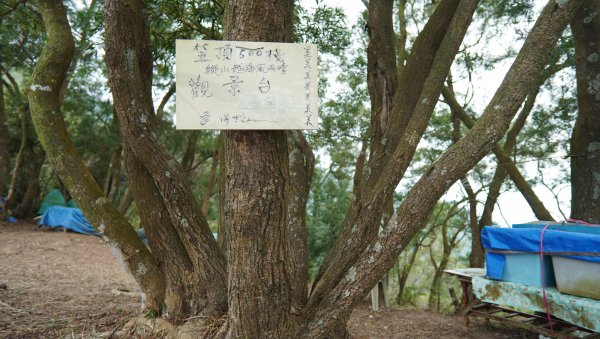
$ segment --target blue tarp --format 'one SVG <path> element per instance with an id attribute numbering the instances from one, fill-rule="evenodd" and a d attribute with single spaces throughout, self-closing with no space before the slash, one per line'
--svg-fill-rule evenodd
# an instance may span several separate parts
<path id="1" fill-rule="evenodd" d="M 513 228 L 485 227 L 482 231 L 481 237 L 483 245 L 486 250 L 487 277 L 494 279 L 501 279 L 503 274 L 505 259 L 504 254 L 500 253 L 489 253 L 498 250 L 515 251 L 529 253 L 540 253 L 540 241 L 541 229 L 529 228 Z M 562 253 L 568 252 L 581 254 L 577 256 L 573 255 L 561 255 L 576 259 L 600 263 L 600 234 L 593 234 L 561 231 L 548 229 L 544 232 L 543 245 L 543 250 L 544 254 L 552 255 L 554 251 Z"/>
<path id="2" fill-rule="evenodd" d="M 67 229 L 78 233 L 98 236 L 98 234 L 84 216 L 80 209 L 58 206 L 52 206 L 45 211 L 38 225 L 40 226 L 57 227 L 64 227 Z"/>

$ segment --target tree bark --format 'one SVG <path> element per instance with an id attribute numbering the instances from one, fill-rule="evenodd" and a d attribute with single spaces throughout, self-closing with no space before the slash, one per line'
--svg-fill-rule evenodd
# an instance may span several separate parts
<path id="1" fill-rule="evenodd" d="M 287 134 L 282 131 L 225 131 L 223 135 L 224 153 L 224 220 L 227 230 L 229 315 L 228 320 L 228 337 L 295 337 L 297 333 L 291 311 L 293 290 L 289 269 L 288 236 L 288 188 L 290 184 Z M 293 1 L 229 0 L 225 8 L 224 35 L 225 40 L 292 42 Z"/>
<path id="2" fill-rule="evenodd" d="M 313 175 L 315 158 L 313 153 L 307 141 L 301 131 L 290 131 L 288 135 L 289 167 L 290 182 L 288 195 L 289 199 L 287 204 L 288 232 L 289 266 L 290 277 L 292 284 L 292 312 L 299 312 L 304 306 L 306 302 L 308 293 L 307 286 L 309 280 L 308 271 L 308 263 L 307 230 L 306 225 L 307 203 Z"/>
<path id="3" fill-rule="evenodd" d="M 383 144 L 384 148 L 372 146 L 372 152 L 359 188 L 354 190 L 353 202 L 340 229 L 340 233 L 330 253 L 326 259 L 313 286 L 307 307 L 309 313 L 313 313 L 323 299 L 324 295 L 339 282 L 369 244 L 377 235 L 387 200 L 391 199 L 394 191 L 411 161 L 419 141 L 425 131 L 451 65 L 463 39 L 477 5 L 478 0 L 468 0 L 453 8 L 446 0 L 440 3 L 426 27 L 415 42 L 404 73 L 414 81 L 414 85 L 401 81 L 407 88 L 399 87 L 394 96 L 387 134 L 380 140 L 371 141 Z M 402 92 L 409 89 L 412 94 L 415 88 L 419 88 L 414 97 L 405 96 Z M 399 120 L 405 119 L 408 113 L 408 124 L 404 127 L 397 126 Z M 412 104 L 414 110 L 409 113 L 399 112 Z M 447 5 L 454 9 L 448 13 L 439 13 L 445 11 Z M 407 130 L 401 136 L 395 135 L 399 130 Z M 423 53 L 423 59 L 413 53 Z M 388 143 L 396 146 L 390 149 Z"/>
<path id="4" fill-rule="evenodd" d="M 167 215 L 170 222 L 156 227 L 174 229 L 191 262 L 193 275 L 189 278 L 201 287 L 203 295 L 201 301 L 192 301 L 201 305 L 201 311 L 208 316 L 219 317 L 227 310 L 225 259 L 215 240 L 204 216 L 200 211 L 185 174 L 179 164 L 168 152 L 159 139 L 153 105 L 151 88 L 152 72 L 152 56 L 150 46 L 150 35 L 143 4 L 141 0 L 108 0 L 104 2 L 105 28 L 105 47 L 109 84 L 112 91 L 114 104 L 118 117 L 124 147 L 129 148 L 135 157 L 152 177 L 152 181 L 146 180 L 138 182 L 133 174 L 128 176 L 130 186 L 148 186 L 139 191 L 159 193 L 162 207 L 156 210 Z M 139 211 L 146 208 L 140 201 L 135 201 Z M 149 241 L 166 243 L 167 239 L 154 239 Z M 159 236 L 166 234 L 158 232 L 150 233 Z M 149 225 L 157 221 L 147 220 Z"/>
<path id="5" fill-rule="evenodd" d="M 356 172 L 355 181 L 361 182 L 360 187 L 354 189 L 353 202 L 340 229 L 340 234 L 319 272 L 313 286 L 307 307 L 309 312 L 313 312 L 325 294 L 340 280 L 369 244 L 377 235 L 387 201 L 392 198 L 395 189 L 411 161 L 418 143 L 426 128 L 453 60 L 463 39 L 477 5 L 478 0 L 470 0 L 457 5 L 456 1 L 448 0 L 440 3 L 423 31 L 415 42 L 404 72 L 406 79 L 401 79 L 392 99 L 391 108 L 385 135 L 380 140 L 372 139 L 371 154 L 364 173 Z M 405 119 L 408 114 L 408 126 L 399 125 L 400 120 Z M 372 107 L 371 115 L 380 112 Z M 400 130 L 411 132 L 397 135 Z M 403 93 L 410 89 L 411 96 Z M 403 111 L 413 107 L 408 113 Z"/>
<path id="6" fill-rule="evenodd" d="M 8 131 L 5 108 L 4 91 L 4 85 L 0 80 L 0 196 L 4 196 L 6 192 L 8 181 L 9 166 L 10 160 L 8 150 Z"/>
<path id="7" fill-rule="evenodd" d="M 54 168 L 88 219 L 106 239 L 118 260 L 122 260 L 147 297 L 145 307 L 158 311 L 164 289 L 164 282 L 160 274 L 160 270 L 153 257 L 137 236 L 133 228 L 104 196 L 100 187 L 84 164 L 74 145 L 68 136 L 65 123 L 60 112 L 59 99 L 60 91 L 72 58 L 74 46 L 70 28 L 66 15 L 66 10 L 61 1 L 55 0 L 39 0 L 38 7 L 43 18 L 47 36 L 44 47 L 32 74 L 28 88 L 28 95 L 34 125 L 39 138 Z"/>
<path id="8" fill-rule="evenodd" d="M 8 191 L 6 198 L 5 207 L 6 208 L 5 213 L 8 213 L 8 209 L 14 208 L 15 204 L 15 196 L 17 188 L 17 181 L 21 172 L 24 154 L 26 150 L 27 145 L 27 141 L 29 120 L 29 109 L 28 105 L 23 105 L 21 113 L 21 139 L 19 149 L 15 159 L 15 163 L 11 175 L 11 179 L 9 184 Z"/>
<path id="9" fill-rule="evenodd" d="M 216 179 L 217 179 L 219 159 L 218 148 L 213 155 L 211 162 L 211 168 L 209 174 L 209 179 L 208 184 L 204 193 L 201 200 L 201 210 L 204 215 L 208 215 L 209 209 L 209 203 L 210 199 L 214 192 Z"/>
<path id="10" fill-rule="evenodd" d="M 196 144 L 200 134 L 200 131 L 197 130 L 193 131 L 188 131 L 188 139 L 186 145 L 186 147 L 181 163 L 182 168 L 185 173 L 189 174 L 192 170 L 196 154 Z"/>
<path id="11" fill-rule="evenodd" d="M 164 301 L 166 312 L 163 316 L 174 321 L 180 321 L 185 318 L 199 314 L 207 304 L 206 295 L 207 286 L 195 283 L 198 273 L 194 271 L 191 260 L 173 227 L 166 211 L 159 191 L 156 187 L 148 170 L 134 155 L 130 148 L 126 147 L 124 151 L 126 169 L 129 176 L 129 187 L 136 202 L 138 212 L 151 249 L 163 274 L 165 282 L 165 297 Z"/>
<path id="12" fill-rule="evenodd" d="M 398 255 L 423 224 L 434 205 L 448 188 L 486 155 L 502 137 L 524 99 L 528 89 L 546 63 L 549 54 L 564 29 L 583 1 L 579 0 L 563 1 L 559 7 L 553 0 L 547 4 L 530 33 L 508 73 L 476 125 L 466 136 L 447 150 L 429 169 L 411 189 L 388 226 L 377 238 L 372 241 L 356 263 L 347 272 L 344 279 L 340 280 L 336 287 L 323 297 L 323 302 L 311 320 L 309 327 L 309 334 L 316 337 L 328 332 L 335 324 L 336 317 L 348 314 L 354 305 L 360 301 L 377 281 L 379 277 L 390 269 Z"/>
<path id="13" fill-rule="evenodd" d="M 107 173 L 105 177 L 104 186 L 103 190 L 105 195 L 111 202 L 116 203 L 120 187 L 121 175 L 121 155 L 123 151 L 122 147 L 119 143 L 114 149 L 109 163 L 109 167 Z"/>
<path id="14" fill-rule="evenodd" d="M 571 23 L 575 45 L 578 110 L 577 119 L 572 133 L 571 146 L 571 188 L 572 192 L 571 203 L 571 217 L 577 219 L 592 223 L 600 223 L 600 83 L 600 19 L 597 15 L 600 11 L 600 4 L 596 1 L 588 1 L 579 10 Z"/>
<path id="15" fill-rule="evenodd" d="M 416 242 L 411 249 L 410 254 L 408 257 L 407 262 L 402 266 L 398 265 L 398 271 L 397 275 L 398 283 L 398 292 L 396 297 L 396 301 L 400 306 L 403 302 L 403 296 L 406 284 L 408 278 L 413 266 L 416 259 L 416 256 L 421 246 L 421 242 Z"/>
<path id="16" fill-rule="evenodd" d="M 471 251 L 469 257 L 469 267 L 484 267 L 485 259 L 484 250 L 481 241 L 480 230 L 477 217 L 477 195 L 471 185 L 467 176 L 460 179 L 463 188 L 467 194 L 467 196 L 469 207 L 469 224 L 471 235 Z M 462 136 L 460 128 L 461 126 L 461 122 L 457 115 L 456 108 L 458 107 L 450 107 L 453 131 L 452 135 L 453 143 L 457 142 Z M 454 90 L 452 84 L 452 78 L 450 75 L 447 82 L 448 86 L 441 91 L 443 92 L 447 90 L 454 98 Z M 455 99 L 455 106 L 457 103 Z"/>

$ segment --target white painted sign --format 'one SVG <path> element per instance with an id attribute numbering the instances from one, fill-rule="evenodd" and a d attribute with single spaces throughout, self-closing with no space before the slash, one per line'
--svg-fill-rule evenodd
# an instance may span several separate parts
<path id="1" fill-rule="evenodd" d="M 317 50 L 315 44 L 301 44 L 233 41 L 176 40 L 176 129 L 317 129 L 318 118 L 318 103 Z"/>

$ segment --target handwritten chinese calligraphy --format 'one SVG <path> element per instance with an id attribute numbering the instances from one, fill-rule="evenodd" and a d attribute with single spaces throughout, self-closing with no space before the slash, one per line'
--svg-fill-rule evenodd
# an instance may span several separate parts
<path id="1" fill-rule="evenodd" d="M 298 44 L 230 41 L 177 40 L 176 45 L 177 86 L 176 105 L 178 129 L 314 129 L 318 128 L 317 67 L 317 53 L 316 46 L 311 44 Z"/>

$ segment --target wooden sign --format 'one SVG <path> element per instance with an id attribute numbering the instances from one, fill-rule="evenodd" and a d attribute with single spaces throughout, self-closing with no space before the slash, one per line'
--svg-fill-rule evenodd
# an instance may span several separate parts
<path id="1" fill-rule="evenodd" d="M 317 50 L 315 44 L 304 44 L 228 41 L 188 40 L 176 40 L 176 129 L 317 129 L 318 103 Z"/>

